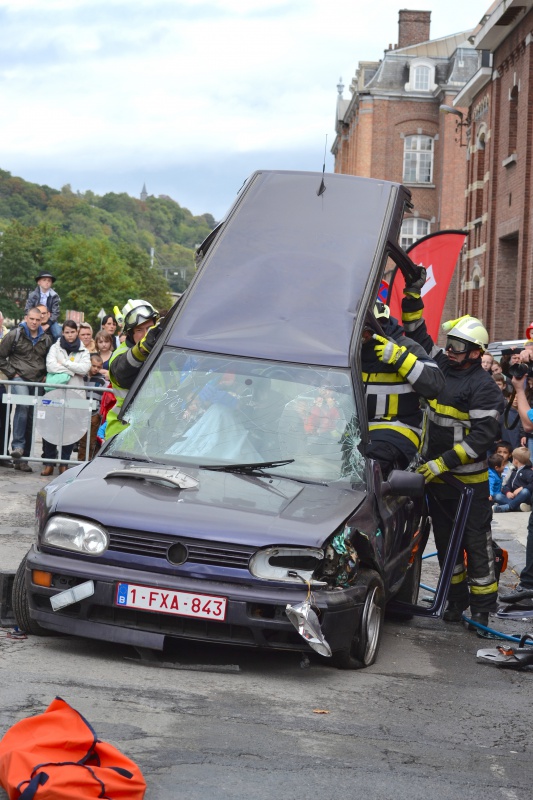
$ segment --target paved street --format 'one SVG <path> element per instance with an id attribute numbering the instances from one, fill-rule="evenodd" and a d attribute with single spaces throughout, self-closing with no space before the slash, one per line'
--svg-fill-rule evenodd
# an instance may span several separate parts
<path id="1" fill-rule="evenodd" d="M 101 738 L 111 741 L 140 764 L 148 784 L 147 800 L 184 800 L 299 799 L 310 796 L 333 800 L 341 796 L 385 800 L 416 800 L 437 797 L 441 800 L 527 800 L 533 779 L 530 710 L 532 672 L 511 672 L 475 663 L 476 649 L 495 645 L 455 625 L 421 619 L 406 623 L 388 622 L 377 665 L 359 672 L 339 672 L 312 659 L 307 667 L 296 654 L 254 652 L 176 643 L 162 655 L 163 663 L 140 663 L 135 649 L 104 643 L 58 637 L 0 638 L 0 734 L 22 717 L 41 712 L 57 694 L 63 697 L 88 718 Z M 34 495 L 48 479 L 1 469 L 0 478 L 0 562 L 3 569 L 15 568 L 32 541 Z M 494 537 L 510 551 L 510 561 L 518 571 L 523 563 L 527 514 L 499 515 Z M 423 582 L 436 585 L 435 558 L 425 562 Z M 511 633 L 529 630 L 526 623 L 496 624 Z M 506 586 L 516 582 L 516 574 L 509 569 L 501 580 Z"/>

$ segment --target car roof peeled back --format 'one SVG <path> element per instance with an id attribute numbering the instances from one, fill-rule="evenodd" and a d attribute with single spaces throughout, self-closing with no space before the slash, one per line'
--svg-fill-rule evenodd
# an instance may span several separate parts
<path id="1" fill-rule="evenodd" d="M 348 366 L 351 341 L 356 321 L 362 322 L 366 308 L 378 286 L 385 260 L 387 240 L 397 242 L 405 204 L 410 198 L 409 191 L 399 184 L 351 176 L 304 172 L 265 171 L 254 173 L 246 183 L 204 256 L 199 270 L 183 298 L 169 327 L 167 344 L 196 350 L 328 366 Z M 319 194 L 323 177 L 326 190 Z"/>

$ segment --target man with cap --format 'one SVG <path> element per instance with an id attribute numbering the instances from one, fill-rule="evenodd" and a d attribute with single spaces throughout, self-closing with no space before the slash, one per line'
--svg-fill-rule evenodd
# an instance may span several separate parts
<path id="1" fill-rule="evenodd" d="M 34 278 L 37 284 L 36 288 L 30 291 L 26 302 L 25 313 L 31 308 L 41 305 L 45 306 L 49 309 L 50 316 L 47 322 L 48 326 L 46 330 L 52 337 L 53 341 L 59 339 L 62 333 L 62 329 L 58 321 L 60 310 L 60 296 L 51 288 L 56 279 L 49 271 L 42 271 Z"/>
<path id="2" fill-rule="evenodd" d="M 122 324 L 126 339 L 114 352 L 109 361 L 109 374 L 112 388 L 115 390 L 116 402 L 107 415 L 105 437 L 107 439 L 113 436 L 124 428 L 123 423 L 117 418 L 128 390 L 132 385 L 140 369 L 150 352 L 160 332 L 160 328 L 157 324 L 159 317 L 157 310 L 147 301 L 130 299 L 121 312 L 115 309 L 115 318 Z"/>
<path id="3" fill-rule="evenodd" d="M 504 406 L 502 393 L 489 373 L 482 369 L 481 357 L 488 344 L 488 333 L 479 319 L 467 315 L 442 325 L 447 337 L 445 348 L 436 346 L 427 331 L 423 315 L 422 290 L 426 277 L 424 269 L 419 279 L 406 287 L 402 307 L 402 321 L 409 336 L 420 343 L 435 360 L 446 377 L 445 386 L 435 399 L 428 400 L 428 426 L 422 454 L 426 463 L 418 469 L 426 478 L 428 503 L 439 561 L 443 562 L 462 491 L 442 478 L 446 473 L 473 490 L 472 504 L 466 521 L 463 540 L 451 581 L 448 604 L 442 619 L 448 622 L 461 622 L 463 612 L 470 604 L 471 620 L 487 627 L 490 613 L 496 609 L 497 589 L 491 532 L 492 511 L 489 496 L 487 450 L 492 446 L 499 431 L 498 418 Z M 465 566 L 463 547 L 468 556 Z"/>

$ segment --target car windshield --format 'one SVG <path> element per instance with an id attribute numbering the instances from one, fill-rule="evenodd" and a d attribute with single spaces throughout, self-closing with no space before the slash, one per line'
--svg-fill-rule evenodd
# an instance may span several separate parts
<path id="1" fill-rule="evenodd" d="M 358 449 L 360 434 L 349 370 L 314 367 L 201 353 L 174 348 L 163 350 L 126 411 L 125 420 L 130 424 L 115 437 L 105 452 L 106 456 L 147 459 L 166 464 L 229 467 L 256 464 L 273 475 L 324 481 L 348 480 L 357 483 L 364 480 L 365 461 Z"/>

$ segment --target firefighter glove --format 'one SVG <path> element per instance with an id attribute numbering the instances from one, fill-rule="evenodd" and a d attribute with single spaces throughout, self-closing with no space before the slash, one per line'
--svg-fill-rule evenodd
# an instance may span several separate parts
<path id="1" fill-rule="evenodd" d="M 161 332 L 161 328 L 159 324 L 157 324 L 149 329 L 143 338 L 139 343 L 138 347 L 142 354 L 144 354 L 145 358 L 149 355 L 155 344 Z"/>
<path id="2" fill-rule="evenodd" d="M 419 297 L 421 293 L 423 287 L 426 281 L 427 276 L 427 272 L 424 267 L 420 266 L 419 269 L 419 277 L 415 280 L 409 282 L 409 285 L 406 285 L 403 293 Z"/>
<path id="3" fill-rule="evenodd" d="M 406 352 L 406 347 L 400 346 L 384 337 L 374 334 L 373 336 L 375 353 L 378 359 L 384 363 L 394 365 L 399 358 Z"/>
<path id="4" fill-rule="evenodd" d="M 423 475 L 426 483 L 430 482 L 436 477 L 449 470 L 442 457 L 438 457 L 437 459 L 429 461 L 424 464 L 417 469 L 417 472 Z"/>

